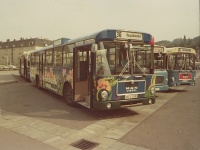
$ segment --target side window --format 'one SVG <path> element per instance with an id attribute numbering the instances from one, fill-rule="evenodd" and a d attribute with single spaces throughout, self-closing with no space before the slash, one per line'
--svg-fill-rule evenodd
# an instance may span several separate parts
<path id="1" fill-rule="evenodd" d="M 35 65 L 39 65 L 39 54 L 37 53 L 35 53 Z"/>
<path id="2" fill-rule="evenodd" d="M 65 66 L 72 67 L 73 65 L 73 45 L 66 45 L 64 46 L 63 55 L 63 65 Z"/>
<path id="3" fill-rule="evenodd" d="M 62 51 L 63 47 L 61 46 L 59 47 L 54 48 L 54 65 L 57 66 L 62 66 Z"/>
<path id="4" fill-rule="evenodd" d="M 52 66 L 52 61 L 53 63 L 52 58 L 52 50 L 54 49 L 49 49 L 51 50 L 48 50 L 44 53 L 46 53 L 45 56 L 46 57 L 45 59 L 46 63 L 45 61 L 46 66 Z"/>
<path id="5" fill-rule="evenodd" d="M 35 65 L 35 58 L 34 54 L 31 54 L 31 65 Z"/>
<path id="6" fill-rule="evenodd" d="M 110 56 L 109 60 L 110 70 L 113 72 L 115 69 L 115 49 L 113 48 L 110 49 L 110 53 L 109 58 Z"/>

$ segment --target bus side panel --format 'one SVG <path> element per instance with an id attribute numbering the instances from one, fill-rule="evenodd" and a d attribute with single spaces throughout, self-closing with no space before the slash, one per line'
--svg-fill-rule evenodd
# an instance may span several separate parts
<path id="1" fill-rule="evenodd" d="M 56 93 L 60 95 L 64 94 L 63 93 L 63 89 L 65 81 L 66 82 L 70 83 L 73 89 L 73 68 L 59 67 L 45 67 L 43 79 L 43 84 L 44 88 L 51 90 L 51 91 Z"/>

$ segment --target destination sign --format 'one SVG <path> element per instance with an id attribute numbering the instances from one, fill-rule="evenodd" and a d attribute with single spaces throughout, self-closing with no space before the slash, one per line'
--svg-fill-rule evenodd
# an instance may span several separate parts
<path id="1" fill-rule="evenodd" d="M 87 39 L 89 40 L 85 40 L 85 44 L 92 44 L 96 41 L 93 39 Z"/>
<path id="2" fill-rule="evenodd" d="M 78 46 L 90 44 L 92 44 L 96 41 L 93 39 L 86 39 L 88 40 L 83 41 L 85 40 L 77 42 L 76 41 L 75 45 Z"/>
<path id="3" fill-rule="evenodd" d="M 133 32 L 119 31 L 117 31 L 116 34 L 116 38 L 130 39 L 137 40 L 143 40 L 143 38 L 142 34 Z"/>
<path id="4" fill-rule="evenodd" d="M 79 46 L 83 45 L 84 42 L 82 41 L 77 42 L 74 44 L 77 46 Z"/>
<path id="5" fill-rule="evenodd" d="M 61 38 L 53 41 L 53 45 L 56 46 L 62 44 L 63 44 L 69 40 L 68 38 Z"/>
<path id="6" fill-rule="evenodd" d="M 179 48 L 178 51 L 181 52 L 191 52 L 191 49 L 185 48 Z"/>
<path id="7" fill-rule="evenodd" d="M 162 47 L 154 47 L 154 52 L 158 52 L 159 53 L 164 52 L 164 48 Z"/>

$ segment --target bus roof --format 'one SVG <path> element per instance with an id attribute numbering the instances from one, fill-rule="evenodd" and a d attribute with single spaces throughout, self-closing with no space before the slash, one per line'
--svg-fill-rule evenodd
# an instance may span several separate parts
<path id="1" fill-rule="evenodd" d="M 85 36 L 74 39 L 65 38 L 63 42 L 59 45 L 52 45 L 38 49 L 39 50 L 33 50 L 29 51 L 30 54 L 33 53 L 44 51 L 44 50 L 56 47 L 63 45 L 71 44 L 75 44 L 75 48 L 77 46 L 96 43 L 99 41 L 106 40 L 122 40 L 126 41 L 127 40 L 134 41 L 138 42 L 138 41 L 143 43 L 146 44 L 154 45 L 154 40 L 153 36 L 147 33 L 140 32 L 134 31 L 123 30 L 109 29 L 105 29 L 107 30 L 103 30 L 99 32 L 98 32 Z M 61 39 L 62 41 L 62 38 Z"/>
<path id="2" fill-rule="evenodd" d="M 92 43 L 96 43 L 96 42 L 104 40 L 115 40 L 119 39 L 135 41 L 141 41 L 146 44 L 154 44 L 154 39 L 152 35 L 147 33 L 135 31 L 121 30 L 111 29 L 105 29 L 107 30 L 103 30 L 99 32 L 98 32 L 85 36 L 70 40 L 67 42 L 68 44 L 80 42 L 79 44 L 84 44 L 84 42 Z"/>

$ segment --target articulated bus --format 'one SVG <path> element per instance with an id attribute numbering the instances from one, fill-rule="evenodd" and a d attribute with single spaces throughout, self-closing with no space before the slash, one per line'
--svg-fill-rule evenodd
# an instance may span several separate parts
<path id="1" fill-rule="evenodd" d="M 195 50 L 191 48 L 179 47 L 175 47 L 171 48 L 166 48 L 166 55 L 164 61 L 165 66 L 168 72 L 168 84 L 171 88 L 171 86 L 190 85 L 195 85 L 196 74 L 195 65 L 195 60 L 196 52 Z"/>
<path id="2" fill-rule="evenodd" d="M 35 83 L 38 88 L 44 88 L 62 96 L 68 105 L 74 106 L 74 105 L 79 104 L 93 110 L 100 110 L 115 109 L 132 106 L 136 104 L 141 105 L 151 104 L 155 103 L 155 78 L 153 64 L 153 51 L 154 39 L 151 35 L 146 33 L 123 30 L 118 30 L 111 29 L 107 30 L 104 30 L 81 38 L 73 39 L 57 45 L 55 44 L 51 47 L 47 47 L 30 53 L 31 62 L 30 63 L 30 80 Z M 148 44 L 152 47 L 147 50 L 142 49 L 144 44 Z M 142 65 L 140 65 L 139 61 L 143 61 Z"/>
<path id="3" fill-rule="evenodd" d="M 30 69 L 29 71 L 30 59 L 29 61 L 30 57 L 29 59 L 30 55 L 30 51 L 26 51 L 28 52 L 25 52 L 21 55 L 19 59 L 20 61 L 20 65 L 19 72 L 20 76 L 27 80 L 31 79 L 30 78 Z"/>

